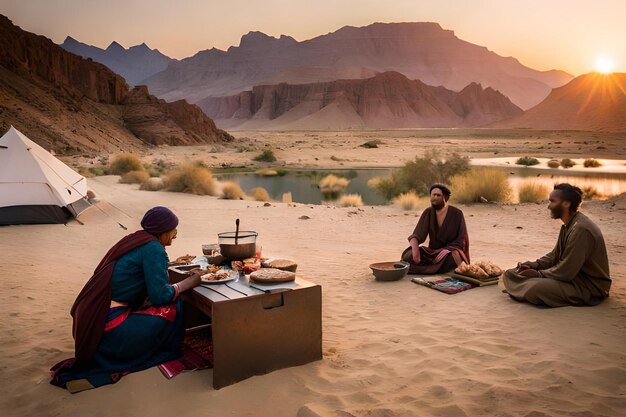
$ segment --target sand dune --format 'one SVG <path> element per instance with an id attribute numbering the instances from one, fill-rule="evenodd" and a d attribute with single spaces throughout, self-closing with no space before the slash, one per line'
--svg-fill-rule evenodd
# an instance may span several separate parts
<path id="1" fill-rule="evenodd" d="M 0 387 L 4 393 L 0 407 L 3 415 L 22 416 L 238 415 L 311 417 L 316 416 L 619 416 L 626 407 L 626 358 L 622 349 L 626 334 L 626 247 L 623 242 L 626 199 L 585 203 L 583 208 L 602 228 L 607 242 L 614 284 L 611 297 L 599 307 L 544 309 L 514 302 L 493 286 L 450 296 L 413 284 L 407 279 L 390 283 L 374 282 L 367 266 L 370 262 L 397 259 L 418 217 L 391 207 L 339 208 L 276 203 L 269 207 L 250 201 L 231 201 L 176 193 L 138 191 L 135 186 L 117 184 L 117 177 L 102 177 L 88 181 L 103 202 L 86 213 L 81 224 L 0 227 L 2 304 L 5 312 L 0 324 L 2 368 Z M 242 218 L 242 226 L 258 231 L 265 255 L 280 255 L 298 260 L 300 275 L 323 286 L 323 361 L 255 377 L 215 392 L 211 386 L 212 370 L 183 374 L 167 382 L 156 368 L 124 377 L 118 384 L 74 395 L 48 384 L 48 367 L 72 353 L 70 305 L 100 258 L 113 243 L 126 234 L 111 218 L 134 230 L 145 209 L 158 204 L 169 206 L 181 217 L 178 238 L 168 250 L 170 257 L 200 252 L 200 244 L 214 241 L 218 232 L 231 230 L 236 217 Z M 551 250 L 560 225 L 549 218 L 543 205 L 465 207 L 474 259 L 489 258 L 504 267 Z M 304 214 L 311 220 L 298 220 Z"/>

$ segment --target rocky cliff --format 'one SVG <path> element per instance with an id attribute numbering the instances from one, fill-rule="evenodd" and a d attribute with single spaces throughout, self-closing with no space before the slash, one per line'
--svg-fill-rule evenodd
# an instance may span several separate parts
<path id="1" fill-rule="evenodd" d="M 481 126 L 521 114 L 522 110 L 499 92 L 475 83 L 470 84 L 459 93 L 440 87 L 432 87 L 418 80 L 410 80 L 398 72 L 386 72 L 367 79 L 340 80 L 331 82 L 294 85 L 286 84 L 256 86 L 251 90 L 234 96 L 219 98 L 207 98 L 198 104 L 221 125 L 243 129 L 263 128 L 278 129 L 342 129 L 365 128 L 474 127 Z"/>
<path id="2" fill-rule="evenodd" d="M 130 91 L 125 80 L 103 65 L 67 52 L 48 39 L 22 30 L 5 17 L 0 15 L 0 131 L 5 132 L 11 124 L 46 148 L 61 152 L 113 152 L 119 150 L 131 150 L 154 144 L 183 145 L 219 142 L 233 139 L 229 134 L 216 128 L 213 122 L 196 106 L 185 102 L 167 103 L 149 94 L 147 88 L 140 88 Z"/>
<path id="3" fill-rule="evenodd" d="M 166 70 L 147 79 L 146 84 L 160 96 L 168 100 L 185 98 L 195 103 L 206 97 L 228 96 L 252 89 L 254 85 L 282 83 L 299 84 L 347 79 L 369 78 L 378 73 L 389 71 L 399 72 L 411 79 L 418 79 L 429 85 L 441 86 L 458 92 L 473 82 L 498 90 L 522 108 L 529 108 L 543 100 L 553 88 L 567 83 L 573 77 L 561 71 L 538 71 L 525 66 L 514 58 L 500 56 L 484 47 L 472 44 L 456 37 L 453 31 L 443 29 L 436 23 L 377 23 L 364 27 L 344 27 L 332 33 L 301 42 L 287 36 L 276 38 L 255 31 L 242 36 L 239 46 L 223 51 L 215 49 L 199 52 L 194 56 L 171 64 Z"/>

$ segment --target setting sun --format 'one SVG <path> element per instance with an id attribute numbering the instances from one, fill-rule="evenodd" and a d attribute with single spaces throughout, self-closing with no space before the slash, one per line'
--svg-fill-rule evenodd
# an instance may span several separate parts
<path id="1" fill-rule="evenodd" d="M 614 62 L 611 60 L 605 57 L 598 57 L 600 58 L 596 59 L 595 66 L 595 70 L 601 73 L 605 74 L 609 74 L 613 72 L 614 66 Z"/>

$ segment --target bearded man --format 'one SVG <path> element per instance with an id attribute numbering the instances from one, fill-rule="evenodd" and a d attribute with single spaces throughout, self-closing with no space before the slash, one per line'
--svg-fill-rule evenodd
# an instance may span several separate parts
<path id="1" fill-rule="evenodd" d="M 401 259 L 410 263 L 409 274 L 428 274 L 445 273 L 457 267 L 462 261 L 469 263 L 469 240 L 463 212 L 459 209 L 447 204 L 452 192 L 445 184 L 436 183 L 429 187 L 431 206 L 422 213 L 413 232 L 408 238 L 410 246 L 403 253 Z M 419 246 L 426 241 L 427 236 L 429 240 L 428 246 Z"/>
<path id="2" fill-rule="evenodd" d="M 513 299 L 551 307 L 597 305 L 608 296 L 612 281 L 609 275 L 609 265 L 607 252 L 603 236 L 598 226 L 578 210 L 583 197 L 581 189 L 566 183 L 556 185 L 550 195 L 548 208 L 553 219 L 559 219 L 563 222 L 556 245 L 551 252 L 533 262 L 529 261 L 518 263 L 517 268 L 508 270 L 504 273 L 503 281 L 506 291 Z"/>

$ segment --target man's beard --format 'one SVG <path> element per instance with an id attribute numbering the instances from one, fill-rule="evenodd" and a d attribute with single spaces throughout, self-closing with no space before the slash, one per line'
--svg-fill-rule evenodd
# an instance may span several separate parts
<path id="1" fill-rule="evenodd" d="M 551 217 L 554 219 L 558 219 L 562 217 L 563 213 L 563 208 L 562 206 L 558 206 L 550 210 L 551 213 Z"/>
<path id="2" fill-rule="evenodd" d="M 436 210 L 440 210 L 440 209 L 444 208 L 445 204 L 445 202 L 441 202 L 439 203 L 431 203 L 432 207 Z"/>

